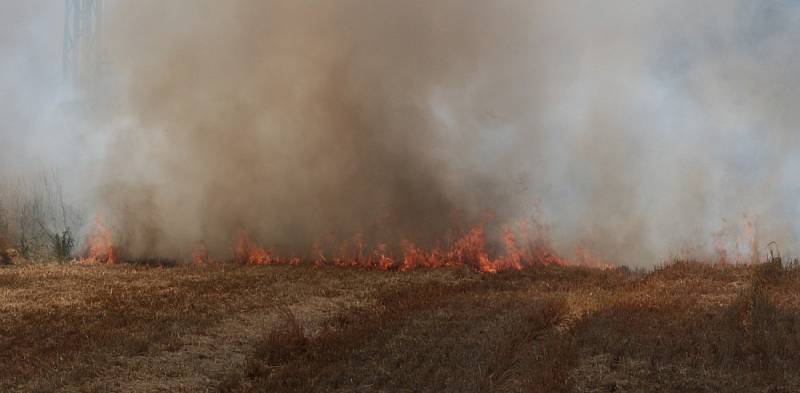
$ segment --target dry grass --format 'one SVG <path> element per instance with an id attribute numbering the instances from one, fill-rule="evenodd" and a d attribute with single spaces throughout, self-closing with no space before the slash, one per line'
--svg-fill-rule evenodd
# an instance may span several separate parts
<path id="1" fill-rule="evenodd" d="M 753 267 L 715 266 L 692 263 L 675 263 L 647 273 L 551 267 L 483 276 L 462 268 L 395 273 L 336 268 L 258 266 L 179 267 L 166 269 L 140 266 L 34 265 L 0 267 L 0 391 L 19 392 L 174 392 L 376 391 L 381 392 L 443 391 L 457 392 L 760 391 L 796 391 L 800 383 L 800 271 L 772 265 Z"/>

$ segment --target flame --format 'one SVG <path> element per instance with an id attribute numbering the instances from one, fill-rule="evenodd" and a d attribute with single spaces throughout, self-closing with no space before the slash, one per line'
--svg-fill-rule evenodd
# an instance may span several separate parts
<path id="1" fill-rule="evenodd" d="M 240 231 L 240 235 L 235 247 L 235 259 L 238 263 L 243 264 L 267 265 L 279 262 L 278 260 L 273 258 L 272 253 L 252 242 L 247 231 Z"/>
<path id="2" fill-rule="evenodd" d="M 239 237 L 234 247 L 234 258 L 236 262 L 240 264 L 259 265 L 278 265 L 282 264 L 289 265 L 297 265 L 301 263 L 301 259 L 295 256 L 285 257 L 281 257 L 273 250 L 268 250 L 260 246 L 256 243 L 252 241 L 247 231 L 242 230 L 239 234 Z M 320 253 L 321 256 L 321 248 Z"/>
<path id="3" fill-rule="evenodd" d="M 317 266 L 329 265 L 345 267 L 370 268 L 384 270 L 410 271 L 416 269 L 466 266 L 484 273 L 519 270 L 534 266 L 555 265 L 561 266 L 571 264 L 600 268 L 613 266 L 593 255 L 586 247 L 576 247 L 574 260 L 560 257 L 550 245 L 546 227 L 535 220 L 523 220 L 517 223 L 516 228 L 508 227 L 503 228 L 500 241 L 487 242 L 487 225 L 492 216 L 487 214 L 482 221 L 465 232 L 453 229 L 451 233 L 460 235 L 450 236 L 449 247 L 422 248 L 410 240 L 402 240 L 399 245 L 393 246 L 385 242 L 377 242 L 371 249 L 361 232 L 338 243 L 332 232 L 324 241 L 316 240 L 311 247 L 310 260 Z M 244 265 L 296 265 L 302 263 L 302 258 L 293 255 L 289 257 L 281 256 L 273 249 L 266 249 L 253 240 L 247 230 L 241 230 L 233 247 L 235 262 Z M 95 218 L 95 226 L 88 237 L 89 249 L 85 262 L 115 263 L 117 258 L 111 230 L 105 224 L 101 216 Z M 191 253 L 191 261 L 196 264 L 214 263 L 205 242 L 199 241 Z M 486 245 L 502 244 L 502 253 L 495 252 L 494 248 Z M 398 252 L 402 255 L 398 257 L 392 254 Z"/>
<path id="4" fill-rule="evenodd" d="M 214 260 L 210 257 L 209 252 L 205 243 L 201 241 L 202 242 L 198 242 L 194 250 L 191 254 L 192 262 L 196 264 L 214 263 Z"/>
<path id="5" fill-rule="evenodd" d="M 373 251 L 372 255 L 376 261 L 376 267 L 382 270 L 389 270 L 394 264 L 394 260 L 386 256 L 388 248 L 388 245 L 385 243 L 379 243 Z"/>
<path id="6" fill-rule="evenodd" d="M 116 263 L 115 251 L 112 240 L 113 238 L 111 230 L 106 226 L 101 216 L 97 216 L 95 219 L 95 227 L 90 233 L 88 239 L 89 249 L 88 256 L 82 260 L 82 262 L 91 263 L 105 263 L 112 264 Z"/>
<path id="7" fill-rule="evenodd" d="M 503 227 L 500 234 L 487 229 L 491 217 L 488 213 L 478 224 L 465 231 L 454 228 L 449 232 L 445 243 L 438 242 L 434 247 L 421 247 L 410 239 L 404 239 L 398 245 L 384 242 L 368 242 L 360 232 L 340 242 L 332 232 L 322 240 L 315 241 L 312 245 L 308 260 L 316 266 L 332 266 L 394 270 L 404 272 L 422 268 L 467 267 L 485 273 L 521 270 L 529 267 L 553 265 L 558 266 L 572 265 L 603 269 L 612 269 L 616 266 L 597 255 L 587 246 L 580 244 L 574 248 L 574 258 L 564 257 L 555 251 L 550 240 L 548 227 L 534 216 Z M 738 225 L 724 221 L 721 229 L 713 234 L 712 241 L 719 263 L 757 263 L 759 259 L 758 229 L 755 218 L 745 214 Z M 267 249 L 252 240 L 248 232 L 242 229 L 233 247 L 235 263 L 251 265 L 298 265 L 305 260 L 295 255 L 284 256 L 272 249 Z M 94 221 L 94 228 L 88 233 L 88 254 L 80 262 L 112 264 L 118 262 L 118 251 L 114 243 L 114 235 L 99 214 Z M 196 264 L 213 263 L 206 244 L 200 240 L 191 253 L 191 261 Z M 707 242 L 681 251 L 689 257 L 701 247 L 708 247 Z"/>
<path id="8" fill-rule="evenodd" d="M 509 228 L 503 229 L 502 240 L 505 247 L 505 254 L 493 257 L 487 246 L 486 218 L 483 223 L 476 225 L 458 237 L 444 251 L 437 247 L 425 250 L 409 240 L 402 240 L 397 248 L 403 255 L 396 259 L 390 254 L 391 247 L 385 243 L 378 243 L 370 253 L 364 252 L 367 248 L 363 235 L 358 233 L 352 238 L 339 242 L 329 239 L 325 242 L 318 240 L 312 246 L 310 255 L 316 266 L 328 265 L 347 267 L 376 268 L 384 270 L 408 271 L 421 268 L 434 268 L 458 266 L 468 266 L 485 273 L 495 273 L 507 270 L 521 270 L 527 267 L 546 265 L 564 265 L 576 263 L 560 256 L 549 246 L 549 240 L 545 235 L 546 227 L 526 221 L 520 222 L 516 231 Z M 578 257 L 579 264 L 595 267 L 611 266 L 590 255 L 589 250 L 582 250 Z M 326 252 L 323 244 L 327 244 L 335 251 L 331 253 Z"/>
<path id="9" fill-rule="evenodd" d="M 332 233 L 325 241 L 315 241 L 311 247 L 310 260 L 316 266 L 330 265 L 344 267 L 370 268 L 384 270 L 410 271 L 416 269 L 466 266 L 484 273 L 521 270 L 528 267 L 552 265 L 577 265 L 606 269 L 614 266 L 591 254 L 587 247 L 576 247 L 573 260 L 559 256 L 550 245 L 547 233 L 547 227 L 529 219 L 518 222 L 516 228 L 508 227 L 503 229 L 499 241 L 490 244 L 502 244 L 502 253 L 495 252 L 493 247 L 487 247 L 487 218 L 465 232 L 456 230 L 451 231 L 461 236 L 452 236 L 449 247 L 422 248 L 410 240 L 403 240 L 396 247 L 382 241 L 370 248 L 363 234 L 359 233 L 338 243 Z M 298 256 L 283 257 L 273 249 L 266 249 L 253 240 L 247 231 L 241 230 L 233 248 L 235 262 L 244 265 L 299 265 L 303 260 Z M 89 254 L 83 261 L 90 262 L 115 263 L 117 259 L 111 231 L 98 216 L 89 237 Z M 214 263 L 204 241 L 196 244 L 190 256 L 194 264 Z M 394 256 L 392 251 L 401 253 L 400 257 Z"/>

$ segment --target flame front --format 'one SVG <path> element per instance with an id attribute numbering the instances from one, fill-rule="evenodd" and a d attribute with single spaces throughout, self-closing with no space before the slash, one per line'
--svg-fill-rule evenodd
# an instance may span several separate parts
<path id="1" fill-rule="evenodd" d="M 240 231 L 239 237 L 234 247 L 234 257 L 236 262 L 240 264 L 266 265 L 279 264 L 284 264 L 295 265 L 300 263 L 300 259 L 296 257 L 292 257 L 286 258 L 277 256 L 274 252 L 263 248 L 251 240 L 249 234 L 245 231 Z"/>
<path id="2" fill-rule="evenodd" d="M 97 216 L 95 219 L 95 226 L 89 235 L 88 242 L 89 245 L 88 256 L 81 261 L 91 263 L 107 263 L 112 264 L 116 263 L 115 249 L 114 249 L 112 232 L 105 224 L 101 216 Z"/>
<path id="3" fill-rule="evenodd" d="M 503 229 L 499 241 L 487 242 L 487 219 L 466 231 L 452 231 L 460 234 L 445 247 L 422 248 L 410 240 L 403 240 L 395 245 L 385 242 L 377 242 L 370 246 L 361 232 L 339 242 L 332 233 L 324 240 L 318 240 L 313 243 L 308 260 L 317 266 L 331 266 L 379 269 L 383 270 L 408 271 L 421 268 L 466 267 L 485 273 L 496 273 L 502 271 L 522 270 L 528 267 L 554 265 L 579 265 L 598 268 L 606 268 L 613 266 L 596 257 L 585 247 L 576 247 L 574 260 L 560 257 L 550 245 L 546 227 L 530 220 L 520 221 L 515 228 L 507 227 Z M 253 240 L 247 230 L 241 230 L 233 247 L 234 261 L 242 265 L 296 265 L 302 262 L 301 257 L 281 255 L 274 249 L 266 249 Z M 86 262 L 115 263 L 117 259 L 112 233 L 99 216 L 95 221 L 95 227 L 89 235 L 89 248 Z M 190 258 L 196 265 L 214 262 L 204 241 L 195 244 Z"/>
<path id="4" fill-rule="evenodd" d="M 576 249 L 576 259 L 572 260 L 560 257 L 549 244 L 545 227 L 528 221 L 521 221 L 515 230 L 508 227 L 502 231 L 502 241 L 505 253 L 494 256 L 487 246 L 486 223 L 478 224 L 464 233 L 444 249 L 437 247 L 426 249 L 420 247 L 410 240 L 403 240 L 394 248 L 385 242 L 379 242 L 370 250 L 362 233 L 357 233 L 351 238 L 337 242 L 332 234 L 326 239 L 314 241 L 310 251 L 310 258 L 316 266 L 332 265 L 330 266 L 370 268 L 386 270 L 408 271 L 421 268 L 433 268 L 466 266 L 485 273 L 495 273 L 508 270 L 521 270 L 527 267 L 537 266 L 577 264 L 594 267 L 605 267 L 610 266 L 594 256 L 585 248 Z M 295 257 L 287 258 L 281 257 L 253 242 L 246 231 L 241 231 L 234 248 L 236 261 L 241 264 L 297 264 L 301 260 Z M 399 250 L 401 257 L 394 257 L 391 250 Z"/>

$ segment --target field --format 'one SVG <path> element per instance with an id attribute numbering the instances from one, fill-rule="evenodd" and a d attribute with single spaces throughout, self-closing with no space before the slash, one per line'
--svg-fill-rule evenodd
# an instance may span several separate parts
<path id="1" fill-rule="evenodd" d="M 303 266 L 194 266 L 161 268 L 125 265 L 53 264 L 0 267 L 0 392 L 475 392 L 679 392 L 800 391 L 800 270 L 776 265 L 733 266 L 680 262 L 645 272 L 555 266 L 481 275 L 466 268 L 418 270 L 400 273 L 344 268 Z"/>

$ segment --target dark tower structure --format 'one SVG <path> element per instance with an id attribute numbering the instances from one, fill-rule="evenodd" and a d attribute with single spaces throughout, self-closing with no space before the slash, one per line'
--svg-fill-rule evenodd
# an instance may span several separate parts
<path id="1" fill-rule="evenodd" d="M 63 73 L 65 79 L 72 82 L 93 84 L 92 82 L 99 78 L 102 71 L 103 59 L 102 22 L 102 0 L 65 0 L 65 11 L 63 57 Z"/>

